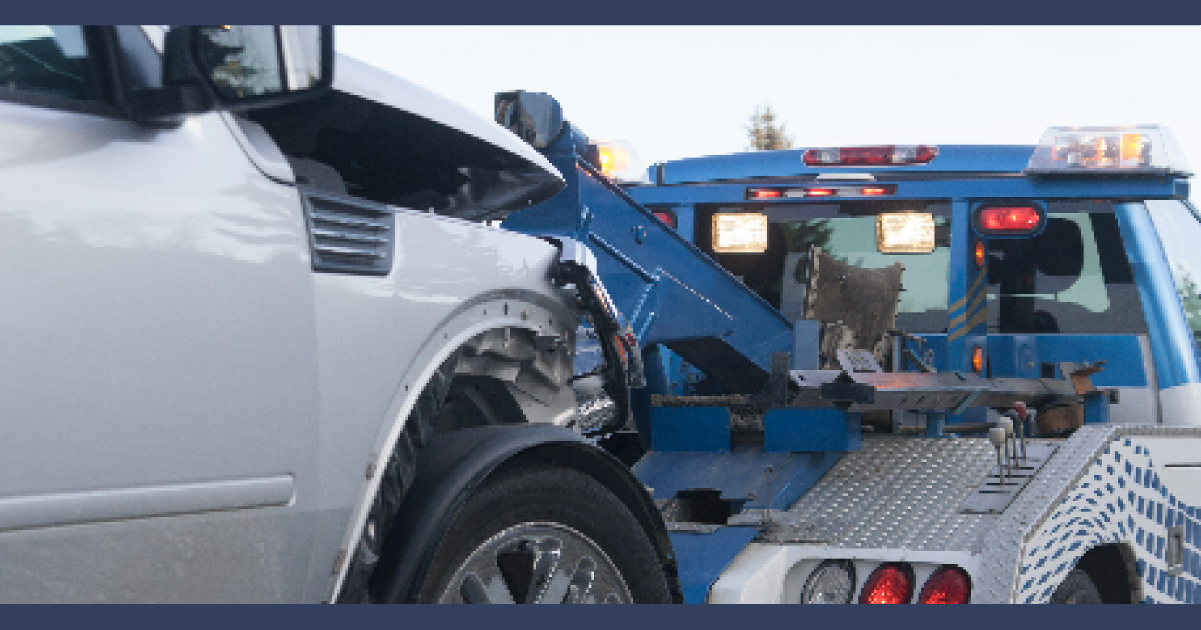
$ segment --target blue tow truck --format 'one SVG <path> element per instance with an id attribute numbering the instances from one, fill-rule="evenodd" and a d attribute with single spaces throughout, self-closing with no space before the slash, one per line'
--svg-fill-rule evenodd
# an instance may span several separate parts
<path id="1" fill-rule="evenodd" d="M 582 247 L 621 316 L 624 335 L 636 337 L 643 367 L 623 392 L 616 421 L 580 428 L 627 461 L 653 496 L 670 534 L 686 603 L 1144 603 L 1201 601 L 1201 373 L 1197 342 L 1201 329 L 1201 220 L 1188 198 L 1190 174 L 1171 132 L 1164 127 L 1052 128 L 1034 146 L 886 146 L 793 149 L 677 160 L 624 176 L 612 167 L 629 161 L 619 146 L 590 141 L 544 93 L 498 93 L 496 121 L 530 142 L 562 173 L 568 186 L 551 200 L 508 216 L 502 227 Z M 587 373 L 588 349 L 581 345 L 576 372 Z"/>

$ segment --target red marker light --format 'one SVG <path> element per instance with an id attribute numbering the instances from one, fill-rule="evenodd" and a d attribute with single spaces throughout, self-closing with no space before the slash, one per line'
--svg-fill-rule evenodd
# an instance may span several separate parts
<path id="1" fill-rule="evenodd" d="M 860 594 L 859 604 L 908 604 L 913 594 L 914 582 L 911 568 L 906 563 L 885 563 L 876 569 L 867 579 Z"/>
<path id="2" fill-rule="evenodd" d="M 665 211 L 658 211 L 653 213 L 657 218 L 671 228 L 676 228 L 676 218 L 674 213 Z"/>
<path id="3" fill-rule="evenodd" d="M 782 196 L 782 191 L 775 189 L 748 189 L 747 194 L 747 199 L 778 198 Z"/>
<path id="4" fill-rule="evenodd" d="M 890 193 L 890 190 L 886 188 L 876 187 L 871 187 L 867 188 L 862 188 L 859 193 L 864 196 L 886 195 Z"/>
<path id="5" fill-rule="evenodd" d="M 947 565 L 938 569 L 928 578 L 919 595 L 918 604 L 967 604 L 970 600 L 971 585 L 968 575 L 959 567 Z"/>
<path id="6" fill-rule="evenodd" d="M 1033 233 L 1041 227 L 1043 216 L 1038 208 L 1031 206 L 988 206 L 980 209 L 977 213 L 977 227 L 982 231 L 988 233 L 1015 234 L 1022 234 Z"/>
<path id="7" fill-rule="evenodd" d="M 810 188 L 804 190 L 807 197 L 823 197 L 836 196 L 838 192 L 837 189 L 829 188 Z"/>
<path id="8" fill-rule="evenodd" d="M 884 166 L 926 164 L 933 160 L 938 155 L 938 147 L 921 145 L 914 146 L 886 145 L 884 146 L 828 148 L 814 149 L 807 150 L 803 156 L 803 162 L 808 166 Z"/>

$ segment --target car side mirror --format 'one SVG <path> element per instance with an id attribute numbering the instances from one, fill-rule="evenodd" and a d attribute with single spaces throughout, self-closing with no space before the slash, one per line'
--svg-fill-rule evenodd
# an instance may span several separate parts
<path id="1" fill-rule="evenodd" d="M 282 105 L 308 99 L 327 91 L 333 85 L 333 26 L 278 26 L 266 25 L 226 26 L 184 26 L 170 28 L 165 39 L 163 57 L 163 88 L 148 95 L 142 104 L 147 118 L 162 118 L 211 110 L 240 111 Z"/>
<path id="2" fill-rule="evenodd" d="M 550 94 L 520 91 L 497 93 L 494 100 L 495 121 L 535 148 L 544 149 L 559 137 L 565 125 L 560 104 Z"/>

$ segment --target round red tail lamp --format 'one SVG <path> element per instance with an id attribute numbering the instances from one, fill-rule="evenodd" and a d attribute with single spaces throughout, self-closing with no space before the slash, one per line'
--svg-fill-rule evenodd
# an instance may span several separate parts
<path id="1" fill-rule="evenodd" d="M 879 566 L 867 579 L 860 594 L 859 604 L 908 604 L 913 596 L 914 584 L 913 571 L 907 563 L 886 563 Z"/>
<path id="2" fill-rule="evenodd" d="M 918 604 L 966 604 L 970 602 L 971 585 L 970 578 L 963 569 L 955 566 L 946 565 L 936 570 L 926 581 L 919 595 Z"/>

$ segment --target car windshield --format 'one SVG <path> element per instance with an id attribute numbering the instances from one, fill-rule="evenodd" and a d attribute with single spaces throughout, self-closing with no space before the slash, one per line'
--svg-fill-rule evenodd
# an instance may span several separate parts
<path id="1" fill-rule="evenodd" d="M 1195 340 L 1201 340 L 1201 248 L 1197 247 L 1201 240 L 1201 221 L 1195 208 L 1187 202 L 1171 201 L 1146 201 L 1146 205 L 1163 247 L 1186 318 Z"/>

